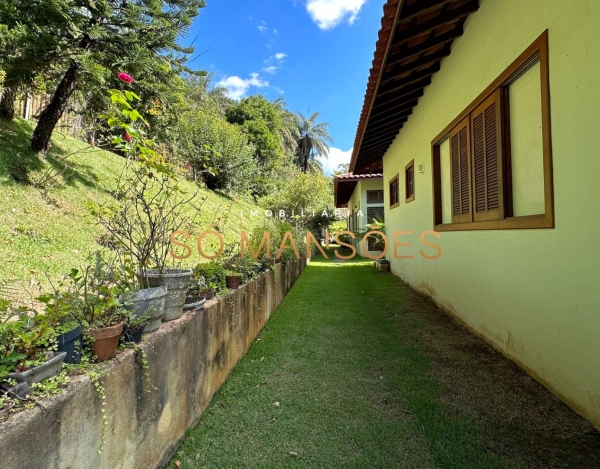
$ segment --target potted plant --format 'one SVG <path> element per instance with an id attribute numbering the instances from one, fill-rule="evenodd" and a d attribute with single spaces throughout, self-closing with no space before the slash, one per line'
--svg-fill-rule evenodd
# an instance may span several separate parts
<path id="1" fill-rule="evenodd" d="M 226 275 L 226 283 L 228 288 L 233 289 L 237 289 L 241 286 L 242 282 L 242 275 L 238 272 L 240 271 L 232 270 L 227 270 Z"/>
<path id="2" fill-rule="evenodd" d="M 176 249 L 172 245 L 172 236 L 185 225 L 189 225 L 192 221 L 181 209 L 196 198 L 197 192 L 188 197 L 182 196 L 175 168 L 154 150 L 155 143 L 146 137 L 144 126 L 149 124 L 133 107 L 134 101 L 140 99 L 133 93 L 126 93 L 111 89 L 111 100 L 115 106 L 107 120 L 109 126 L 118 132 L 109 142 L 127 155 L 127 162 L 117 181 L 115 200 L 102 204 L 89 205 L 99 224 L 105 228 L 118 255 L 124 264 L 135 264 L 134 275 L 136 285 L 127 301 L 134 303 L 137 313 L 155 317 L 159 312 L 143 312 L 141 306 L 164 301 L 164 320 L 172 320 L 182 315 L 186 291 L 192 272 L 186 269 L 171 268 L 169 260 Z M 156 329 L 156 320 L 149 320 L 147 327 Z M 140 290 L 156 289 L 145 293 Z"/>
<path id="3" fill-rule="evenodd" d="M 206 297 L 208 290 L 208 288 L 202 285 L 201 281 L 195 280 L 190 282 L 190 284 L 186 294 L 184 309 L 187 310 L 199 309 L 203 306 L 206 301 Z"/>
<path id="4" fill-rule="evenodd" d="M 163 320 L 168 321 L 175 320 L 182 316 L 188 287 L 193 271 L 188 269 L 161 268 L 159 269 L 143 270 L 138 273 L 142 282 L 152 288 L 164 286 L 168 289 L 165 298 L 164 315 Z"/>
<path id="5" fill-rule="evenodd" d="M 56 289 L 51 293 L 39 296 L 35 299 L 45 305 L 45 314 L 54 325 L 57 333 L 56 342 L 58 351 L 67 353 L 63 362 L 69 364 L 76 364 L 80 363 L 83 346 L 83 331 L 81 318 L 78 313 L 78 311 L 75 292 L 62 281 Z"/>
<path id="6" fill-rule="evenodd" d="M 216 282 L 208 281 L 208 290 L 206 298 L 208 300 L 210 300 L 214 298 L 216 294 L 218 286 Z"/>
<path id="7" fill-rule="evenodd" d="M 135 312 L 130 310 L 127 315 L 124 322 L 123 327 L 123 333 L 120 339 L 125 343 L 134 343 L 138 344 L 141 342 L 148 317 L 146 316 L 138 316 Z"/>
<path id="8" fill-rule="evenodd" d="M 76 364 L 80 363 L 83 346 L 83 330 L 81 324 L 75 321 L 69 321 L 57 328 L 57 332 L 58 334 L 56 339 L 57 345 L 57 350 L 60 352 L 65 352 L 66 354 L 64 362 L 68 364 Z"/>
<path id="9" fill-rule="evenodd" d="M 23 306 L 14 307 L 8 300 L 0 300 L 0 315 L 2 319 L 0 330 L 0 382 L 7 378 L 12 379 L 19 383 L 24 382 L 30 385 L 59 374 L 66 354 L 65 352 L 55 352 L 51 349 L 55 346 L 56 332 L 52 325 L 49 317 L 33 309 Z"/>
<path id="10" fill-rule="evenodd" d="M 193 278 L 197 280 L 203 279 L 208 289 L 206 300 L 212 299 L 216 294 L 221 293 L 227 290 L 226 279 L 226 271 L 223 265 L 213 260 L 213 261 L 198 264 L 194 269 L 193 274 Z"/>
<path id="11" fill-rule="evenodd" d="M 68 275 L 78 296 L 81 315 L 87 326 L 90 336 L 94 339 L 93 346 L 93 352 L 99 363 L 112 358 L 116 355 L 119 339 L 123 331 L 124 320 L 127 316 L 127 311 L 120 299 L 122 291 L 117 282 L 115 273 L 112 267 L 104 262 L 101 257 L 97 256 L 94 266 L 87 265 L 81 272 L 73 268 Z"/>

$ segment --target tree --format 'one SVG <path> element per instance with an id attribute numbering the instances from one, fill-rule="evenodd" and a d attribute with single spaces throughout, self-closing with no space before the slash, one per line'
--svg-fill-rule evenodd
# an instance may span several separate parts
<path id="1" fill-rule="evenodd" d="M 179 140 L 181 153 L 197 175 L 201 176 L 209 189 L 226 189 L 238 194 L 243 194 L 256 191 L 257 177 L 257 167 L 253 159 L 254 149 L 252 145 L 248 144 L 247 137 L 240 128 L 227 122 L 220 114 L 215 104 L 188 111 L 183 117 L 181 124 Z"/>
<path id="2" fill-rule="evenodd" d="M 349 163 L 343 163 L 339 164 L 333 174 L 334 176 L 343 174 L 347 174 L 349 171 Z"/>
<path id="3" fill-rule="evenodd" d="M 281 142 L 282 123 L 279 109 L 276 105 L 260 95 L 255 95 L 242 99 L 239 103 L 228 108 L 225 114 L 227 121 L 240 126 L 247 135 L 249 142 L 255 146 L 255 158 L 261 166 L 269 166 L 278 164 L 283 158 L 284 154 Z"/>
<path id="4" fill-rule="evenodd" d="M 296 123 L 296 115 L 292 112 L 288 110 L 284 99 L 280 96 L 273 102 L 279 114 L 281 122 L 281 127 L 279 132 L 280 136 L 281 147 L 285 154 L 292 157 L 295 155 L 297 148 L 297 142 L 300 137 L 299 129 Z"/>
<path id="5" fill-rule="evenodd" d="M 286 215 L 292 222 L 292 211 L 295 217 L 300 217 L 304 211 L 304 218 L 296 218 L 299 225 L 317 228 L 322 225 L 326 225 L 333 214 L 333 188 L 332 179 L 322 174 L 306 174 L 295 168 L 295 174 L 287 180 L 285 186 L 264 198 L 260 203 L 264 208 L 277 213 L 281 210 L 285 211 Z M 323 210 L 327 211 L 328 217 L 323 217 Z"/>
<path id="6" fill-rule="evenodd" d="M 135 2 L 89 2 L 85 0 L 54 0 L 67 15 L 70 23 L 68 28 L 56 28 L 55 32 L 60 43 L 57 49 L 63 74 L 49 103 L 41 113 L 31 143 L 32 150 L 45 153 L 49 147 L 52 131 L 67 108 L 69 100 L 75 91 L 84 84 L 91 88 L 115 84 L 115 69 L 126 70 L 141 81 L 143 77 L 155 85 L 173 76 L 189 70 L 185 64 L 193 49 L 183 47 L 179 44 L 180 36 L 186 32 L 204 4 L 204 0 L 139 0 Z"/>
<path id="7" fill-rule="evenodd" d="M 296 121 L 300 136 L 297 142 L 297 164 L 305 174 L 309 171 L 310 161 L 314 161 L 318 157 L 328 157 L 329 146 L 333 141 L 328 131 L 330 124 L 323 122 L 317 122 L 320 115 L 318 112 L 306 117 L 302 113 L 297 113 Z"/>

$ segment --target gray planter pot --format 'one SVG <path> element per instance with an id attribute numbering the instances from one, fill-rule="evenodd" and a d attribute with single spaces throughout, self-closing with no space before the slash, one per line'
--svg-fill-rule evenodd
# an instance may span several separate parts
<path id="1" fill-rule="evenodd" d="M 184 304 L 183 309 L 187 311 L 190 310 L 199 310 L 203 309 L 206 302 L 206 298 L 200 297 L 195 302 L 187 303 Z"/>
<path id="2" fill-rule="evenodd" d="M 14 372 L 8 374 L 8 378 L 14 379 L 18 382 L 26 382 L 30 387 L 33 383 L 37 383 L 49 378 L 53 377 L 59 374 L 62 368 L 63 362 L 66 356 L 66 352 L 55 353 L 53 357 L 41 365 L 27 370 L 23 372 Z"/>
<path id="3" fill-rule="evenodd" d="M 159 328 L 165 314 L 165 301 L 167 294 L 167 288 L 164 284 L 157 287 L 139 290 L 122 295 L 121 300 L 126 303 L 126 309 L 134 311 L 136 317 L 140 317 L 145 315 L 149 317 L 144 328 L 144 333 L 153 332 Z"/>
<path id="4" fill-rule="evenodd" d="M 167 294 L 165 300 L 165 312 L 164 321 L 169 321 L 174 320 L 182 316 L 186 295 L 191 277 L 193 273 L 192 270 L 173 269 L 169 269 L 161 275 L 159 271 L 155 270 L 146 271 L 147 282 L 150 287 L 154 287 L 164 285 L 167 287 Z"/>

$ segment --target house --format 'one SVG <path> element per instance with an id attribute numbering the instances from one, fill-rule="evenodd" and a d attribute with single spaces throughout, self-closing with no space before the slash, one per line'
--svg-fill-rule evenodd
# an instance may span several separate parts
<path id="1" fill-rule="evenodd" d="M 600 159 L 597 139 L 600 128 L 600 1 L 574 0 L 388 0 L 384 12 L 350 166 L 354 177 L 382 172 L 388 247 L 386 254 L 394 274 L 435 301 L 439 306 L 510 358 L 586 418 L 600 427 L 600 179 Z M 421 235 L 439 247 L 441 255 L 427 258 L 418 255 Z"/>
<path id="2" fill-rule="evenodd" d="M 348 217 L 348 230 L 354 233 L 368 233 L 368 225 L 374 222 L 381 222 L 385 220 L 384 205 L 383 174 L 370 174 L 354 175 L 349 173 L 335 176 L 334 181 L 334 200 L 336 208 L 346 208 Z M 359 234 L 353 243 L 359 256 L 365 257 L 365 251 L 373 256 L 381 255 L 381 248 L 376 245 L 376 238 L 372 236 L 367 239 L 365 243 L 366 250 L 363 249 L 360 235 Z"/>

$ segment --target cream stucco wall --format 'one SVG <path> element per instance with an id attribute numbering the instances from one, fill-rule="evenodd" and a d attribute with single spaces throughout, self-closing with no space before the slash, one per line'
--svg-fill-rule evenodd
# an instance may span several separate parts
<path id="1" fill-rule="evenodd" d="M 412 254 L 416 258 L 404 260 L 390 258 L 393 272 L 432 297 L 442 306 L 526 369 L 582 414 L 600 426 L 600 194 L 600 159 L 596 137 L 600 129 L 600 0 L 481 0 L 481 8 L 468 19 L 463 36 L 454 42 L 451 56 L 446 58 L 409 120 L 384 157 L 384 191 L 388 201 L 388 180 L 400 172 L 400 190 L 404 188 L 403 169 L 410 160 L 425 164 L 425 173 L 415 173 L 416 200 L 392 210 L 386 209 L 386 231 L 409 230 L 415 233 L 413 237 L 402 236 L 399 242 L 414 242 L 414 247 L 402 248 L 400 254 Z M 432 194 L 431 141 L 521 54 L 547 28 L 549 32 L 549 54 L 556 228 L 552 229 L 444 232 L 437 242 L 444 252 L 439 259 L 426 260 L 419 256 L 419 233 L 433 229 Z"/>
<path id="2" fill-rule="evenodd" d="M 357 217 L 357 226 L 353 229 L 358 230 L 364 230 L 368 222 L 367 215 L 367 208 L 370 207 L 384 206 L 384 204 L 367 204 L 367 191 L 374 190 L 383 190 L 383 181 L 380 179 L 375 179 L 371 180 L 366 180 L 358 182 L 348 203 L 348 210 L 355 214 L 362 210 L 364 216 L 360 217 Z M 365 257 L 365 253 L 362 248 L 361 243 L 361 239 L 357 237 L 354 244 L 360 257 Z M 368 250 L 367 252 L 373 256 L 379 256 L 382 252 Z"/>

